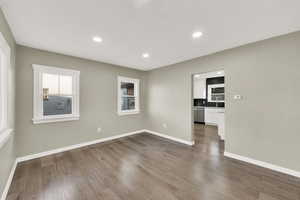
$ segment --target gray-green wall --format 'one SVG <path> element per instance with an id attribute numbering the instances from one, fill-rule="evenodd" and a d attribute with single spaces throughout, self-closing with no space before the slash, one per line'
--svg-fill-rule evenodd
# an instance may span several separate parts
<path id="1" fill-rule="evenodd" d="M 145 72 L 98 62 L 43 51 L 17 45 L 16 75 L 17 79 L 17 87 L 16 106 L 18 115 L 16 116 L 17 124 L 16 128 L 18 135 L 17 139 L 18 149 L 18 157 L 50 150 L 89 141 L 143 129 L 145 125 L 144 103 L 145 83 L 144 78 Z M 33 112 L 33 75 L 32 64 L 37 64 L 74 69 L 80 71 L 80 120 L 76 121 L 41 124 L 32 124 Z M 135 115 L 119 116 L 117 113 L 117 77 L 118 75 L 141 79 L 141 113 Z M 102 127 L 102 133 L 96 132 L 97 127 Z"/>
<path id="2" fill-rule="evenodd" d="M 0 10 L 0 30 L 4 37 L 8 43 L 11 49 L 11 65 L 8 71 L 9 75 L 8 79 L 9 81 L 9 85 L 8 94 L 9 92 L 8 101 L 8 120 L 10 128 L 14 129 L 15 125 L 15 64 L 16 46 L 14 38 L 12 34 L 1 9 Z M 10 173 L 12 167 L 16 157 L 15 134 L 12 134 L 8 141 L 4 145 L 0 150 L 0 198 Z"/>
<path id="3" fill-rule="evenodd" d="M 150 71 L 148 75 L 148 92 L 147 97 L 148 123 L 146 128 L 172 136 L 187 140 L 192 140 L 191 112 L 192 102 L 191 77 L 193 73 L 207 72 L 224 69 L 226 86 L 226 151 L 291 169 L 300 171 L 300 159 L 297 154 L 300 150 L 300 136 L 299 131 L 300 109 L 299 103 L 300 99 L 300 31 L 291 34 L 255 43 L 195 59 L 170 66 Z M 243 95 L 243 99 L 239 101 L 232 99 L 235 94 Z M 167 123 L 168 129 L 163 128 L 161 123 Z"/>

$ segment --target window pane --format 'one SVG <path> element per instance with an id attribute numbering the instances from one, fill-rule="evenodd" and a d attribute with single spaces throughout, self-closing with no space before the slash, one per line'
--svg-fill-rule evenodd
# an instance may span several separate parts
<path id="1" fill-rule="evenodd" d="M 63 76 L 51 74 L 44 73 L 43 76 L 43 106 L 44 116 L 51 115 L 57 115 L 72 114 L 72 77 L 70 76 Z"/>
<path id="2" fill-rule="evenodd" d="M 135 97 L 122 97 L 122 102 L 121 102 L 122 104 L 121 109 L 122 107 L 122 111 L 130 110 L 134 110 L 135 108 Z"/>
<path id="3" fill-rule="evenodd" d="M 59 92 L 59 75 L 43 73 L 42 80 L 43 78 L 43 92 L 47 92 L 50 95 L 57 95 Z"/>
<path id="4" fill-rule="evenodd" d="M 129 83 L 123 82 L 122 81 L 121 86 L 122 95 L 127 95 L 134 96 L 134 83 Z"/>
<path id="5" fill-rule="evenodd" d="M 57 115 L 72 114 L 72 96 L 60 96 L 50 95 L 43 99 L 43 106 L 44 116 L 51 115 Z"/>
<path id="6" fill-rule="evenodd" d="M 60 89 L 60 95 L 72 95 L 72 76 L 61 76 L 59 77 L 60 79 L 60 83 L 59 81 L 60 85 L 59 87 Z"/>

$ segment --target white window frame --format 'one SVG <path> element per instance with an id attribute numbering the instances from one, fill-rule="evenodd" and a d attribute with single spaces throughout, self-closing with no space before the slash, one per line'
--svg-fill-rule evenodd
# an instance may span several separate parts
<path id="1" fill-rule="evenodd" d="M 9 74 L 9 70 L 11 63 L 11 50 L 7 42 L 1 32 L 0 33 L 0 84 L 0 134 L 0 148 L 4 145 L 9 138 L 11 134 L 13 131 L 13 129 L 9 128 L 8 113 L 8 100 Z"/>
<path id="2" fill-rule="evenodd" d="M 118 102 L 117 100 L 118 106 L 118 114 L 121 115 L 139 114 L 140 112 L 140 105 L 139 88 L 139 84 L 140 80 L 138 79 L 130 78 L 128 77 L 118 76 Z M 135 105 L 135 109 L 133 110 L 122 110 L 122 97 L 123 97 L 121 88 L 121 84 L 122 82 L 131 83 L 135 84 L 134 85 L 134 89 Z"/>
<path id="3" fill-rule="evenodd" d="M 66 121 L 77 120 L 80 118 L 79 110 L 80 84 L 79 86 L 80 80 L 80 71 L 73 70 L 62 68 L 33 64 L 34 81 L 33 108 L 33 119 L 32 119 L 34 124 L 46 123 Z M 43 101 L 42 82 L 43 84 L 42 77 L 43 73 L 46 73 L 60 75 L 72 76 L 72 91 L 73 95 L 72 106 L 72 114 L 58 115 L 43 116 Z"/>

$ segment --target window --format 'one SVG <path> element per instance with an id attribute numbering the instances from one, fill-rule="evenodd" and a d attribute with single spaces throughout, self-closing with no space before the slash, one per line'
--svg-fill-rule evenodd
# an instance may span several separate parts
<path id="1" fill-rule="evenodd" d="M 118 114 L 121 115 L 131 114 L 135 114 L 139 113 L 140 109 L 139 108 L 139 80 L 125 77 L 118 77 Z"/>
<path id="2" fill-rule="evenodd" d="M 77 120 L 79 119 L 79 78 L 80 72 L 78 71 L 60 68 L 44 66 L 40 65 L 33 65 L 34 75 L 34 112 L 33 123 L 37 124 L 42 123 L 62 121 Z"/>
<path id="3" fill-rule="evenodd" d="M 9 75 L 8 70 L 10 66 L 10 48 L 8 44 L 1 33 L 0 34 L 0 149 L 5 142 L 6 142 L 9 137 L 11 132 L 12 132 L 12 129 L 9 129 L 8 118 L 8 79 Z"/>

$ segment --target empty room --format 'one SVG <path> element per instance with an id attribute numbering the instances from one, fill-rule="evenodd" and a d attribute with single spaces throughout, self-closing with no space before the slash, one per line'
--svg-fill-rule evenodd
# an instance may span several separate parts
<path id="1" fill-rule="evenodd" d="M 300 200 L 300 93 L 300 0 L 257 0 L 247 1 L 229 0 L 225 1 L 213 0 L 88 0 L 84 1 L 70 0 L 0 0 L 0 200 Z"/>

